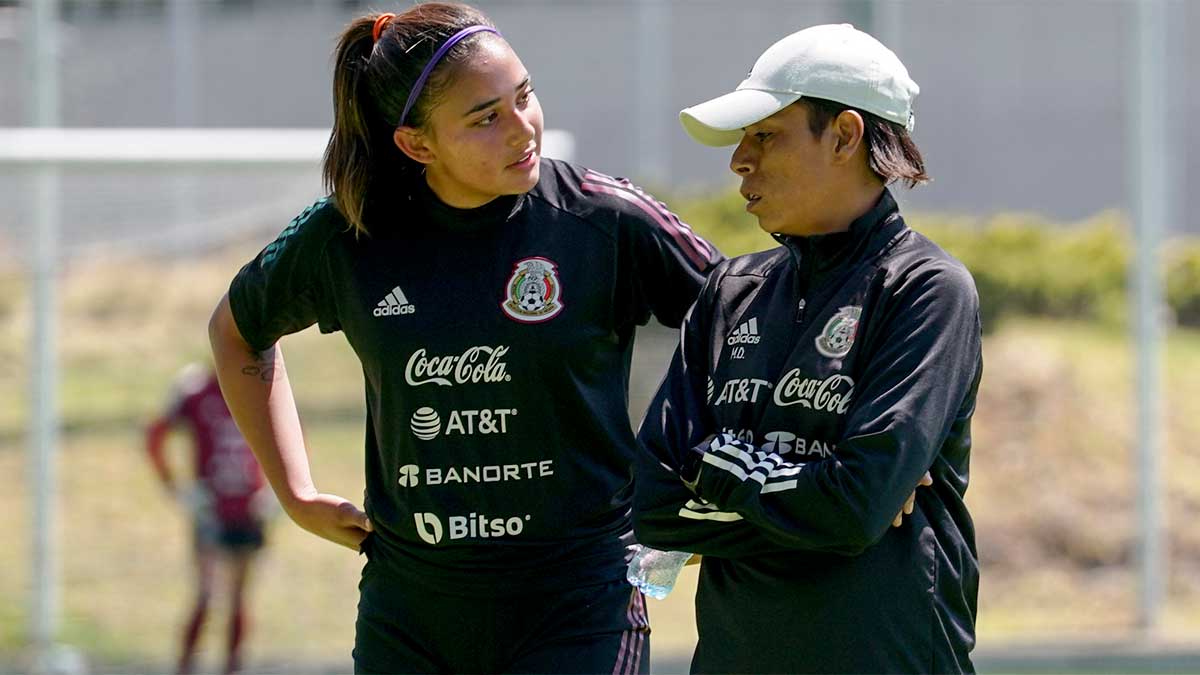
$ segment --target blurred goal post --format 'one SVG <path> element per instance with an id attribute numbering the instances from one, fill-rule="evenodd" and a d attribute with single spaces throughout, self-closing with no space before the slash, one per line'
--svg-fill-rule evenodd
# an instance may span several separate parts
<path id="1" fill-rule="evenodd" d="M 331 131 L 322 129 L 248 128 L 0 128 L 0 167 L 62 167 L 86 165 L 151 167 L 164 165 L 172 167 L 217 167 L 233 165 L 309 167 L 320 162 Z M 574 138 L 568 131 L 550 129 L 543 133 L 543 156 L 571 160 L 574 153 Z"/>

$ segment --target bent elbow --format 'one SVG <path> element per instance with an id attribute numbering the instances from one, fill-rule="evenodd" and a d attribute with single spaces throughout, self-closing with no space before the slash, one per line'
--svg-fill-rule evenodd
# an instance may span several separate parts
<path id="1" fill-rule="evenodd" d="M 883 522 L 877 514 L 865 513 L 843 522 L 839 532 L 840 536 L 836 537 L 837 544 L 833 549 L 839 554 L 852 557 L 860 555 L 879 542 L 891 526 L 891 518 Z"/>
<path id="2" fill-rule="evenodd" d="M 670 550 L 680 542 L 671 536 L 671 528 L 655 521 L 654 517 L 649 514 L 639 514 L 635 511 L 633 518 L 633 529 L 636 542 L 644 546 L 665 550 Z"/>
<path id="3" fill-rule="evenodd" d="M 864 529 L 860 529 L 847 533 L 845 540 L 844 538 L 839 549 L 839 553 L 851 557 L 855 557 L 862 554 L 878 541 L 879 537 L 874 537 Z"/>
<path id="4" fill-rule="evenodd" d="M 893 526 L 893 521 L 896 514 L 888 514 L 881 511 L 876 513 L 869 513 L 859 520 L 858 526 L 852 529 L 853 535 L 848 545 L 855 550 L 854 555 L 859 555 L 875 545 L 884 537 Z"/>
<path id="5" fill-rule="evenodd" d="M 641 545 L 646 546 L 655 547 L 658 543 L 658 533 L 657 529 L 646 522 L 646 518 L 636 513 L 632 517 L 635 540 Z"/>

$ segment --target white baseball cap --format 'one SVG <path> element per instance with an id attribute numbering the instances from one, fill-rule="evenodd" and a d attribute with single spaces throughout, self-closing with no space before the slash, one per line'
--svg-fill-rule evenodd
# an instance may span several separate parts
<path id="1" fill-rule="evenodd" d="M 682 110 L 680 120 L 688 134 L 698 142 L 711 146 L 733 145 L 741 140 L 744 128 L 771 116 L 802 97 L 832 100 L 873 114 L 906 127 L 911 132 L 915 122 L 911 106 L 920 89 L 896 55 L 879 41 L 849 24 L 829 24 L 806 28 L 779 40 L 759 57 L 747 78 L 733 92 Z"/>

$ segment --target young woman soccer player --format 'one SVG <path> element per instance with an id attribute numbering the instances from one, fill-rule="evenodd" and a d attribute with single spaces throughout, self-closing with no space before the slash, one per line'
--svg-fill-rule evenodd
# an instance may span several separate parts
<path id="1" fill-rule="evenodd" d="M 400 13 L 359 18 L 344 31 L 337 49 L 334 83 L 335 126 L 323 167 L 330 196 L 309 207 L 235 277 L 209 326 L 222 387 L 286 512 L 305 530 L 368 555 L 362 578 L 354 655 L 356 672 L 641 672 L 648 663 L 647 622 L 642 597 L 623 580 L 631 529 L 629 484 L 635 444 L 626 407 L 633 332 L 652 316 L 677 327 L 719 254 L 652 198 L 623 180 L 541 157 L 542 113 L 525 66 L 484 15 L 465 5 L 423 3 Z M 310 473 L 299 421 L 277 340 L 315 323 L 325 332 L 342 331 L 362 362 L 366 393 L 366 502 L 362 511 L 343 497 L 320 493 Z"/>

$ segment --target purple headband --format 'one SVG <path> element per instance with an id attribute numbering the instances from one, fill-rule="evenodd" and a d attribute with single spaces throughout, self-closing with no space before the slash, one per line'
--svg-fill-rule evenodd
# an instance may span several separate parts
<path id="1" fill-rule="evenodd" d="M 397 126 L 403 126 L 411 109 L 424 87 L 432 71 L 437 64 L 454 45 L 463 39 L 475 33 L 483 31 L 494 33 L 499 36 L 499 31 L 492 27 L 481 25 L 475 25 L 466 28 L 453 35 L 437 49 L 427 64 L 410 92 Z"/>

